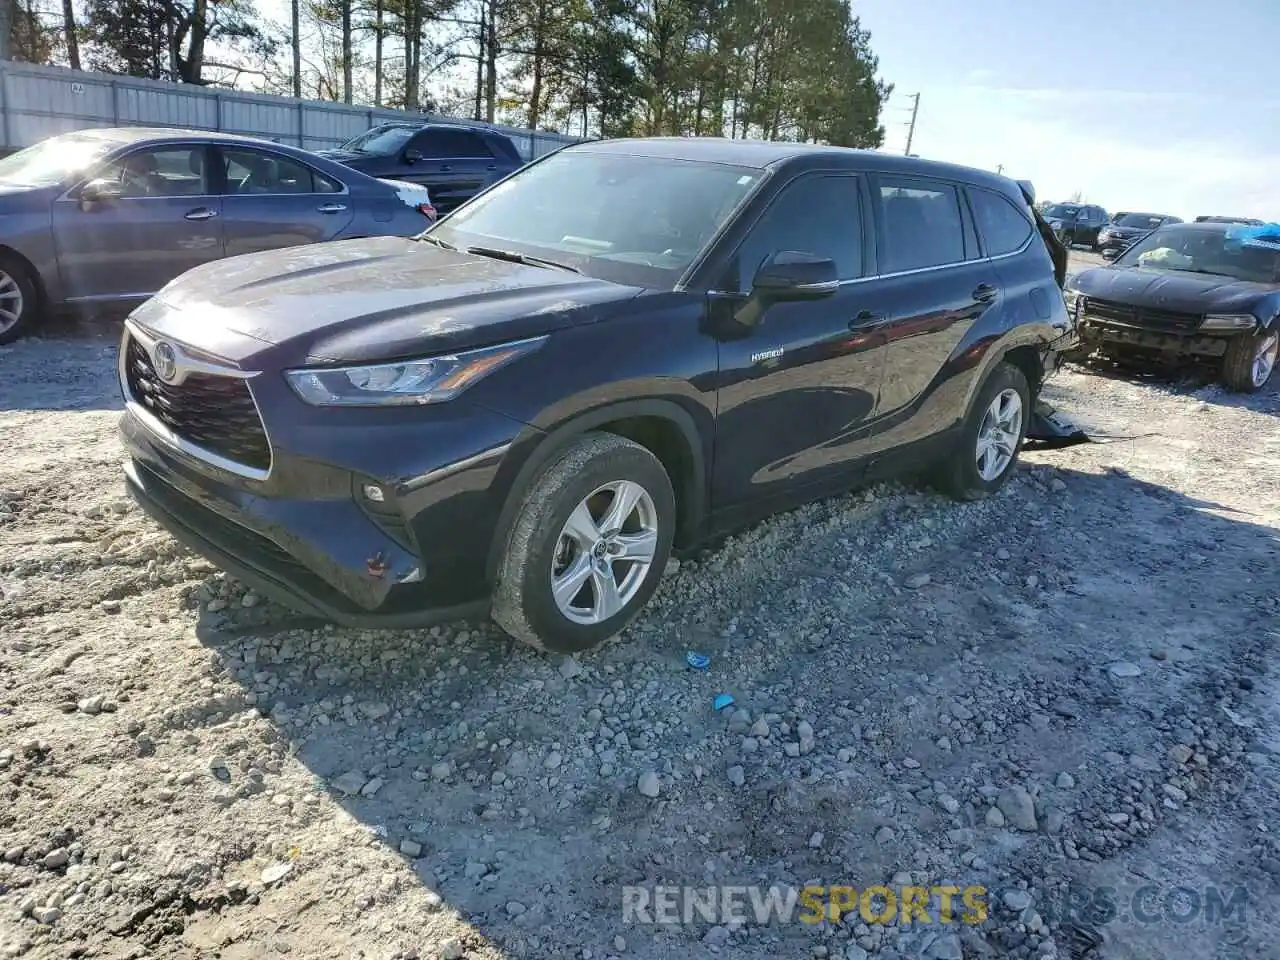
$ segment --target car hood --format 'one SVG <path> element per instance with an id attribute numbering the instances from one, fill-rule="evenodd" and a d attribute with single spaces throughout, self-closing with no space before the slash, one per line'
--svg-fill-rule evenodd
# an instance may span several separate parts
<path id="1" fill-rule="evenodd" d="M 633 298 L 643 291 L 557 269 L 531 266 L 446 250 L 429 243 L 397 236 L 296 247 L 217 261 L 194 268 L 171 283 L 133 314 L 135 321 L 161 335 L 240 364 L 269 347 L 280 348 L 283 363 L 365 362 L 465 349 L 542 334 L 600 319 L 604 305 Z"/>
<path id="2" fill-rule="evenodd" d="M 1128 305 L 1199 314 L 1212 313 L 1250 312 L 1262 300 L 1280 291 L 1280 285 L 1269 285 L 1236 280 L 1232 278 L 1137 267 L 1115 267 L 1107 266 L 1090 269 L 1074 276 L 1068 287 L 1085 296 L 1116 301 Z"/>
<path id="3" fill-rule="evenodd" d="M 380 158 L 375 155 L 337 148 L 325 150 L 315 151 L 317 155 L 324 157 L 333 161 L 349 165 L 370 162 Z"/>

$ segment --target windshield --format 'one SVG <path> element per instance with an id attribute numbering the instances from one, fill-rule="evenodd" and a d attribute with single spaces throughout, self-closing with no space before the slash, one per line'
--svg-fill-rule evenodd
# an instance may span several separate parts
<path id="1" fill-rule="evenodd" d="M 1161 228 L 1130 247 L 1113 263 L 1117 266 L 1181 271 L 1216 275 L 1246 281 L 1269 284 L 1280 283 L 1280 249 L 1241 245 L 1238 241 L 1228 242 L 1225 231 L 1198 228 L 1187 225 L 1174 225 Z"/>
<path id="2" fill-rule="evenodd" d="M 80 134 L 69 134 L 51 138 L 17 152 L 0 161 L 0 182 L 37 187 L 55 186 L 81 173 L 119 145 L 112 140 Z"/>
<path id="3" fill-rule="evenodd" d="M 1047 219 L 1075 219 L 1081 208 L 1078 206 L 1063 204 L 1056 204 L 1050 206 L 1042 215 Z"/>
<path id="4" fill-rule="evenodd" d="M 1131 228 L 1154 229 L 1160 225 L 1164 218 L 1160 215 L 1131 213 L 1124 215 L 1114 222 L 1116 226 Z"/>
<path id="5" fill-rule="evenodd" d="M 563 263 L 591 276 L 625 284 L 671 288 L 764 175 L 761 169 L 723 164 L 592 152 L 586 149 L 568 149 L 537 162 L 459 209 L 428 232 L 429 236 L 461 248 L 483 245 Z"/>
<path id="6" fill-rule="evenodd" d="M 379 155 L 393 155 L 404 147 L 417 131 L 417 128 L 395 125 L 386 125 L 375 127 L 343 144 L 341 150 Z"/>

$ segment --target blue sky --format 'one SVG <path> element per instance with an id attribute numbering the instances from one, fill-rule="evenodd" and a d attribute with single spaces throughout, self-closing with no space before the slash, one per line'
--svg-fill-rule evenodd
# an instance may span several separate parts
<path id="1" fill-rule="evenodd" d="M 1280 0 L 1241 0 L 1145 2 L 998 0 L 853 0 L 853 9 L 869 32 L 883 78 L 896 85 L 883 119 L 887 128 L 885 149 L 901 151 L 905 146 L 912 94 L 919 90 L 921 97 L 912 153 L 993 170 L 1002 163 L 1007 175 L 1033 181 L 1039 198 L 1062 200 L 1077 190 L 1106 208 L 1166 212 L 1188 218 L 1205 212 L 1280 220 L 1280 98 L 1274 67 L 1280 35 Z"/>

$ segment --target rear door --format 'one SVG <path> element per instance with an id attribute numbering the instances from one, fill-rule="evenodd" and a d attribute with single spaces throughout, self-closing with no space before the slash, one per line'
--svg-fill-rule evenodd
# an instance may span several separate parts
<path id="1" fill-rule="evenodd" d="M 223 199 L 224 235 L 227 255 L 232 256 L 331 240 L 340 236 L 352 222 L 354 212 L 351 198 L 344 185 L 320 173 L 308 165 L 285 154 L 251 147 L 221 145 L 217 147 Z"/>
<path id="2" fill-rule="evenodd" d="M 202 143 L 171 143 L 144 145 L 121 154 L 92 173 L 87 179 L 106 179 L 120 184 L 123 192 L 118 200 L 82 203 L 79 197 L 80 183 L 53 204 L 52 223 L 59 265 L 69 300 L 133 300 L 148 296 L 188 269 L 223 256 L 222 198 L 218 196 L 210 175 L 211 148 Z"/>
<path id="3" fill-rule="evenodd" d="M 877 176 L 872 187 L 877 243 L 878 294 L 886 303 L 888 352 L 878 414 L 911 417 L 895 434 L 895 444 L 927 437 L 949 424 L 926 422 L 910 413 L 922 406 L 954 351 L 973 324 L 998 303 L 1001 293 L 995 268 L 982 258 L 973 226 L 963 206 L 958 184 L 928 178 Z"/>

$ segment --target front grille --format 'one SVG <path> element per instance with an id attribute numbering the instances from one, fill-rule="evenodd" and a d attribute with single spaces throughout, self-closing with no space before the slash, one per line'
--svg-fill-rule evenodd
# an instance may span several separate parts
<path id="1" fill-rule="evenodd" d="M 1178 332 L 1185 332 L 1197 329 L 1203 321 L 1203 315 L 1141 307 L 1091 297 L 1085 299 L 1082 305 L 1082 314 L 1088 319 L 1115 323 L 1155 330 Z"/>
<path id="2" fill-rule="evenodd" d="M 270 449 L 262 422 L 246 382 L 242 378 L 190 373 L 180 385 L 165 384 L 156 374 L 148 353 L 136 339 L 131 336 L 127 339 L 124 367 L 126 383 L 131 398 L 154 416 L 177 436 L 204 450 L 244 466 L 264 470 L 270 466 Z"/>

